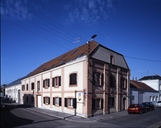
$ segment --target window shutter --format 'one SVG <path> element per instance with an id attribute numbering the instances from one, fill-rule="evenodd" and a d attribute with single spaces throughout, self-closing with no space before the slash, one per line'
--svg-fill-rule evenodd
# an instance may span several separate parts
<path id="1" fill-rule="evenodd" d="M 43 102 L 45 105 L 45 97 L 43 97 Z"/>
<path id="2" fill-rule="evenodd" d="M 93 72 L 93 85 L 95 85 L 95 72 Z"/>
<path id="3" fill-rule="evenodd" d="M 67 98 L 65 98 L 65 107 L 67 107 Z"/>
<path id="4" fill-rule="evenodd" d="M 55 105 L 55 97 L 53 97 L 53 105 Z"/>
<path id="5" fill-rule="evenodd" d="M 101 84 L 103 87 L 104 83 L 104 74 L 102 72 L 101 77 Z"/>
<path id="6" fill-rule="evenodd" d="M 50 97 L 48 97 L 48 104 L 50 104 Z"/>
<path id="7" fill-rule="evenodd" d="M 59 98 L 59 106 L 61 106 L 61 98 Z"/>
<path id="8" fill-rule="evenodd" d="M 77 84 L 77 74 L 75 72 L 75 81 L 76 83 L 74 84 Z"/>
<path id="9" fill-rule="evenodd" d="M 73 100 L 73 108 L 75 108 L 76 110 L 77 106 L 77 102 L 75 101 L 77 101 L 75 97 Z"/>
<path id="10" fill-rule="evenodd" d="M 61 75 L 59 78 L 59 86 L 61 86 Z"/>
<path id="11" fill-rule="evenodd" d="M 52 87 L 56 86 L 55 85 L 55 78 L 52 78 Z"/>
<path id="12" fill-rule="evenodd" d="M 45 80 L 43 80 L 43 89 L 45 86 Z"/>
<path id="13" fill-rule="evenodd" d="M 50 79 L 48 79 L 48 87 L 50 87 Z"/>
<path id="14" fill-rule="evenodd" d="M 95 107 L 95 99 L 92 99 L 92 108 L 94 111 Z"/>

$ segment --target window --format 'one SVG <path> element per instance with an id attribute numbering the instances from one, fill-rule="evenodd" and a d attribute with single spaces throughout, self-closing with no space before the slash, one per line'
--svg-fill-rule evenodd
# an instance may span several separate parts
<path id="1" fill-rule="evenodd" d="M 28 83 L 26 86 L 26 90 L 28 91 Z"/>
<path id="2" fill-rule="evenodd" d="M 111 107 L 115 107 L 115 98 L 113 97 L 109 97 L 108 100 L 108 105 Z"/>
<path id="3" fill-rule="evenodd" d="M 161 90 L 161 84 L 160 86 L 160 92 Z"/>
<path id="4" fill-rule="evenodd" d="M 110 77 L 110 87 L 116 87 L 116 81 L 115 76 L 111 74 Z"/>
<path id="5" fill-rule="evenodd" d="M 26 98 L 26 102 L 28 103 L 28 95 Z"/>
<path id="6" fill-rule="evenodd" d="M 150 101 L 152 101 L 152 96 L 150 96 Z"/>
<path id="7" fill-rule="evenodd" d="M 52 87 L 57 87 L 61 86 L 61 76 L 56 76 L 58 77 L 52 78 Z"/>
<path id="8" fill-rule="evenodd" d="M 50 97 L 43 97 L 44 104 L 50 104 Z"/>
<path id="9" fill-rule="evenodd" d="M 40 81 L 37 81 L 37 91 L 40 91 Z"/>
<path id="10" fill-rule="evenodd" d="M 103 85 L 103 74 L 98 72 L 94 72 L 94 77 L 93 75 L 94 80 L 93 78 L 94 85 Z"/>
<path id="11" fill-rule="evenodd" d="M 73 108 L 77 108 L 76 107 L 77 102 L 76 104 L 76 98 L 65 98 L 65 107 Z"/>
<path id="12" fill-rule="evenodd" d="M 72 73 L 74 74 L 70 74 L 70 78 L 69 81 L 70 79 L 69 84 L 72 85 L 76 85 L 77 83 L 77 73 Z"/>
<path id="13" fill-rule="evenodd" d="M 114 58 L 111 54 L 110 57 L 110 64 L 114 64 Z"/>
<path id="14" fill-rule="evenodd" d="M 47 88 L 50 87 L 50 79 L 47 79 L 43 80 L 43 88 Z"/>
<path id="15" fill-rule="evenodd" d="M 155 96 L 153 96 L 153 101 L 155 101 Z"/>
<path id="16" fill-rule="evenodd" d="M 22 85 L 22 91 L 26 90 L 25 89 L 25 85 Z"/>
<path id="17" fill-rule="evenodd" d="M 31 88 L 33 91 L 34 87 L 34 83 L 31 83 Z"/>
<path id="18" fill-rule="evenodd" d="M 121 78 L 121 88 L 126 89 L 127 87 L 127 79 L 123 78 Z"/>
<path id="19" fill-rule="evenodd" d="M 31 99 L 31 102 L 34 103 L 34 97 L 32 95 Z"/>
<path id="20" fill-rule="evenodd" d="M 103 99 L 93 99 L 92 102 L 92 106 L 93 110 L 103 109 Z"/>
<path id="21" fill-rule="evenodd" d="M 61 98 L 55 97 L 57 98 L 53 97 L 53 105 L 60 106 L 61 106 Z"/>

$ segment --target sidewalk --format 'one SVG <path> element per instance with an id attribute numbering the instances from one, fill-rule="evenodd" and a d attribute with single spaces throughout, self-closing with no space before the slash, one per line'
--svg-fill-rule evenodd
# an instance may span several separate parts
<path id="1" fill-rule="evenodd" d="M 37 112 L 48 115 L 59 118 L 70 121 L 79 122 L 94 122 L 108 120 L 112 118 L 116 118 L 128 115 L 127 111 L 124 111 L 112 113 L 104 115 L 97 115 L 93 117 L 87 118 L 82 117 L 73 115 L 72 114 L 62 113 L 64 112 L 59 112 L 52 110 L 50 110 L 42 108 L 31 107 L 26 109 Z"/>

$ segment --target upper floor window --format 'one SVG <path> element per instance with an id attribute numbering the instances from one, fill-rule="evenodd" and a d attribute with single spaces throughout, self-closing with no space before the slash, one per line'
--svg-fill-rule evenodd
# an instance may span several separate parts
<path id="1" fill-rule="evenodd" d="M 110 87 L 116 87 L 116 80 L 115 76 L 111 74 L 110 77 Z"/>
<path id="2" fill-rule="evenodd" d="M 22 85 L 22 91 L 26 90 L 25 89 L 25 85 Z"/>
<path id="3" fill-rule="evenodd" d="M 31 90 L 35 89 L 34 88 L 34 83 L 31 83 Z"/>
<path id="4" fill-rule="evenodd" d="M 26 86 L 26 90 L 28 91 L 28 83 Z"/>
<path id="5" fill-rule="evenodd" d="M 123 78 L 121 78 L 121 88 L 122 88 L 126 89 L 127 87 L 127 79 Z"/>
<path id="6" fill-rule="evenodd" d="M 47 88 L 50 87 L 50 79 L 47 79 L 43 80 L 43 88 Z"/>
<path id="7" fill-rule="evenodd" d="M 37 81 L 37 91 L 40 91 L 40 81 Z"/>
<path id="8" fill-rule="evenodd" d="M 98 72 L 94 72 L 93 81 L 95 86 L 96 85 L 103 85 L 103 73 Z"/>
<path id="9" fill-rule="evenodd" d="M 57 87 L 61 86 L 61 76 L 57 76 L 57 77 L 52 78 L 52 87 Z"/>
<path id="10" fill-rule="evenodd" d="M 112 55 L 110 55 L 110 64 L 114 64 L 114 56 Z"/>
<path id="11" fill-rule="evenodd" d="M 77 73 L 74 73 L 70 74 L 69 78 L 70 76 L 69 80 L 69 84 L 72 85 L 76 85 L 77 83 Z"/>
<path id="12" fill-rule="evenodd" d="M 160 92 L 161 90 L 161 83 L 160 85 Z"/>

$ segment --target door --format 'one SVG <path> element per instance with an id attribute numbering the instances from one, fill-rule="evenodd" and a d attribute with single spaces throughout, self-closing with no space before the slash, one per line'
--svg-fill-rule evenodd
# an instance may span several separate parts
<path id="1" fill-rule="evenodd" d="M 42 99 L 41 101 L 41 96 L 37 96 L 37 100 L 38 108 L 41 108 L 41 103 Z"/>

